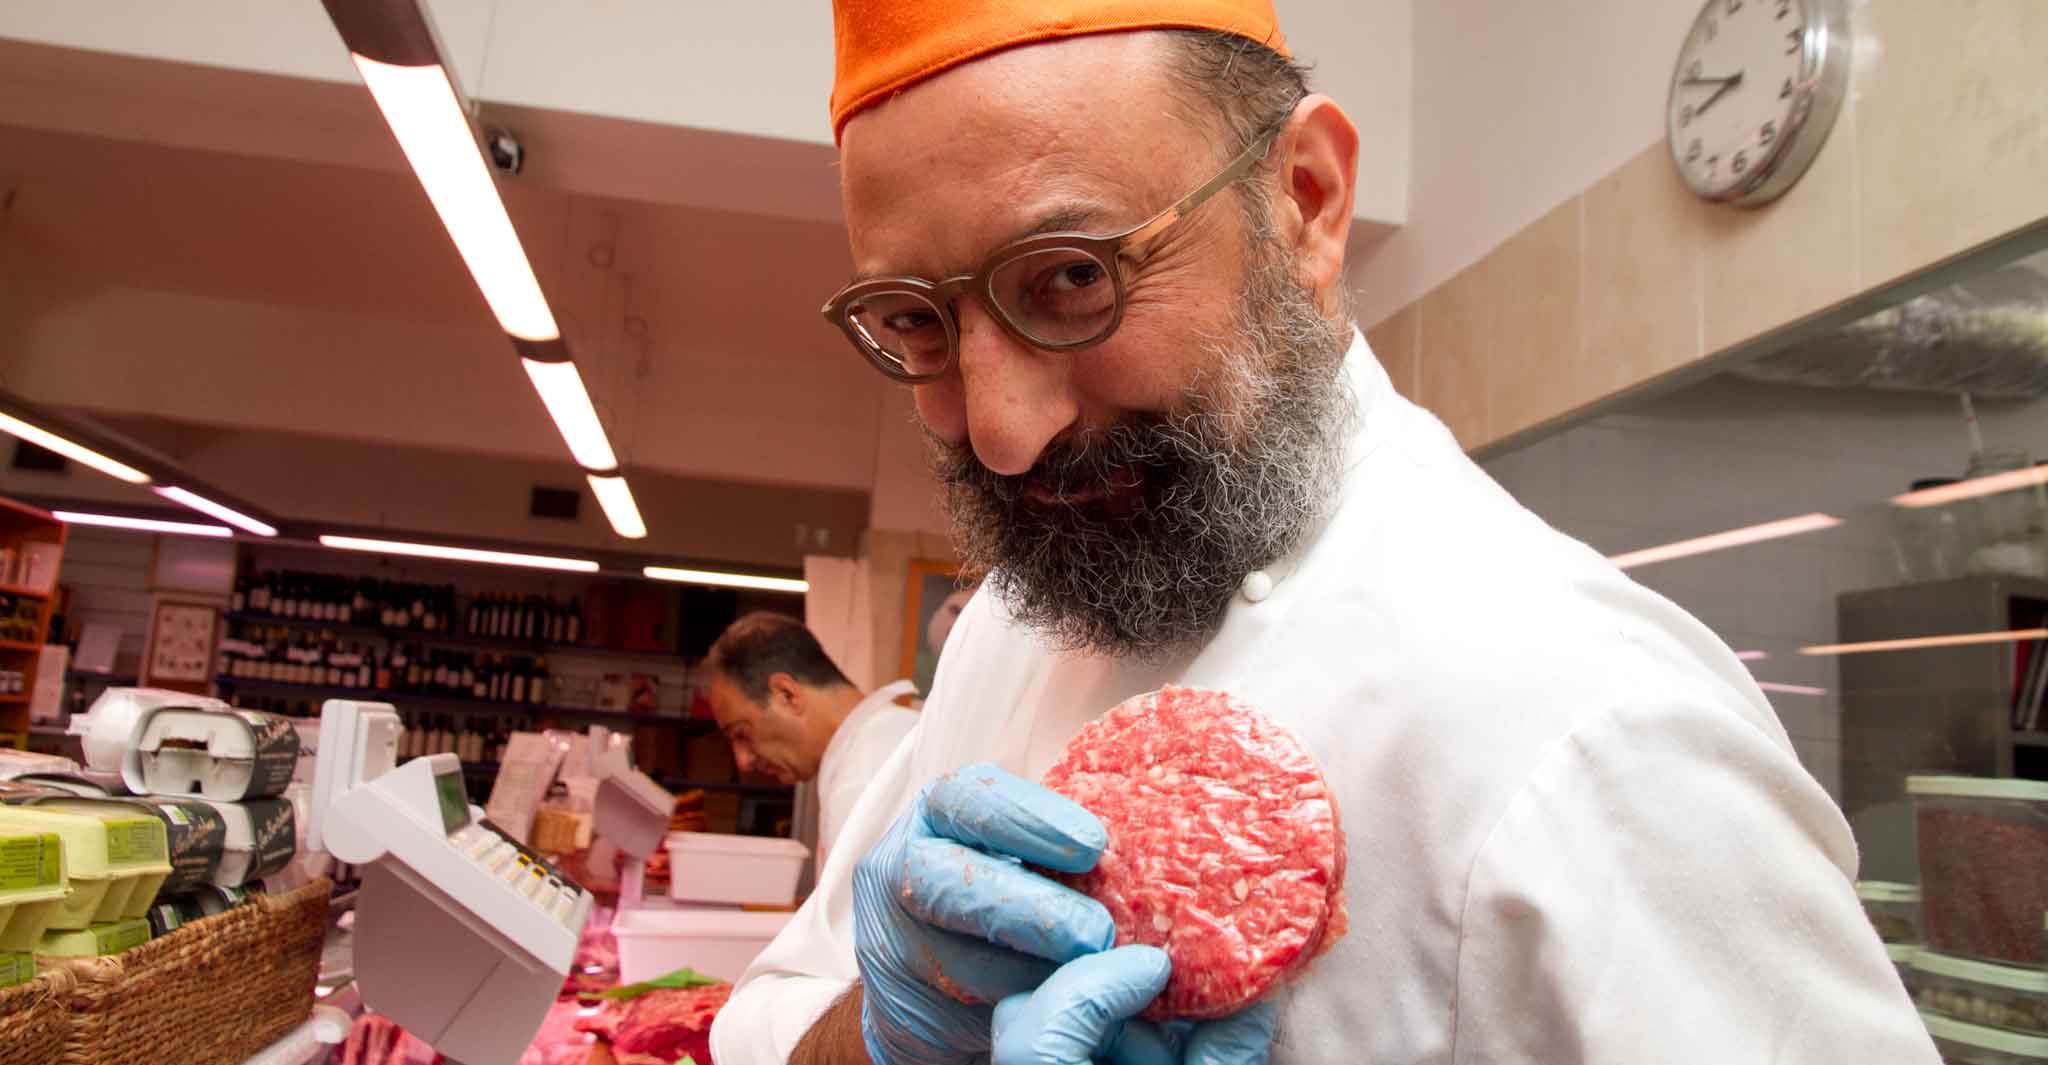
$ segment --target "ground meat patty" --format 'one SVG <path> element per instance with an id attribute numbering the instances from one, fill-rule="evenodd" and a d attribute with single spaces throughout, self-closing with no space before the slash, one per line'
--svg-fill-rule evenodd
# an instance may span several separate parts
<path id="1" fill-rule="evenodd" d="M 1227 1016 L 1257 1000 L 1341 936 L 1345 926 L 1342 895 L 1344 846 L 1336 810 L 1319 769 L 1298 741 L 1258 710 L 1221 692 L 1170 687 L 1129 700 L 1081 730 L 1044 782 L 1092 811 L 1107 827 L 1108 843 L 1094 871 L 1066 879 L 1105 905 L 1116 924 L 1118 944 L 1141 943 L 1165 948 L 1174 966 L 1169 984 L 1144 1014 L 1154 1020 Z"/>

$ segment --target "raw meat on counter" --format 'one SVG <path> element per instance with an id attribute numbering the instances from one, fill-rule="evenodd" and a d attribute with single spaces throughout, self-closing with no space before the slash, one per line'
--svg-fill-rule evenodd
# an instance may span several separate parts
<path id="1" fill-rule="evenodd" d="M 576 1027 L 606 1040 L 618 1065 L 672 1065 L 687 1055 L 699 1065 L 713 1065 L 708 1037 L 712 1021 L 730 996 L 732 985 L 723 983 L 692 988 L 655 990 L 626 1001 L 608 1003 L 597 1015 L 583 1019 Z"/>
<path id="2" fill-rule="evenodd" d="M 572 998 L 557 1000 L 551 1009 L 532 1042 L 519 1059 L 518 1065 L 587 1065 L 596 1037 L 580 1029 L 577 1025 L 595 1010 Z"/>
<path id="3" fill-rule="evenodd" d="M 365 1013 L 354 1022 L 336 1060 L 342 1065 L 439 1065 L 444 1059 L 426 1043 L 409 1034 L 389 1019 L 375 1013 Z"/>
<path id="4" fill-rule="evenodd" d="M 1219 691 L 1170 687 L 1130 699 L 1082 729 L 1043 781 L 1096 814 L 1107 829 L 1108 844 L 1092 872 L 1063 878 L 1103 903 L 1116 923 L 1118 944 L 1142 943 L 1164 948 L 1172 960 L 1172 978 L 1144 1014 L 1153 1020 L 1221 1017 L 1245 1008 L 1300 971 L 1345 932 L 1344 843 L 1335 804 L 1319 768 L 1296 739 L 1259 710 Z"/>

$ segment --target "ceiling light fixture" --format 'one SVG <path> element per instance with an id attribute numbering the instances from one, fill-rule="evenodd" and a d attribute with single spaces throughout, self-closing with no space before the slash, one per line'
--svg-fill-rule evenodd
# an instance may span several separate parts
<path id="1" fill-rule="evenodd" d="M 1758 681 L 1757 686 L 1760 690 L 1771 693 L 1790 694 L 1810 696 L 1824 696 L 1828 694 L 1827 688 L 1772 682 Z"/>
<path id="2" fill-rule="evenodd" d="M 647 535 L 647 530 L 629 486 L 623 476 L 602 476 L 591 473 L 586 479 L 616 534 L 627 539 L 641 539 Z"/>
<path id="3" fill-rule="evenodd" d="M 1826 656 L 1991 644 L 2024 642 L 2048 638 L 2048 628 L 2027 629 L 1943 635 L 1801 647 L 1799 653 L 1806 656 Z"/>
<path id="4" fill-rule="evenodd" d="M 590 560 L 411 542 L 375 539 L 341 535 L 323 534 L 318 539 L 323 546 L 340 549 L 407 556 L 577 572 L 596 572 L 600 568 L 597 562 Z"/>
<path id="5" fill-rule="evenodd" d="M 252 534 L 265 537 L 276 537 L 279 531 L 269 524 L 181 488 L 173 486 L 159 486 L 153 490 L 161 496 L 225 522 Z"/>
<path id="6" fill-rule="evenodd" d="M 1896 506 L 1912 508 L 1933 507 L 1981 496 L 2048 484 L 2048 465 L 2036 465 L 2019 469 L 1984 476 L 1909 492 L 1894 497 L 1890 500 Z"/>
<path id="7" fill-rule="evenodd" d="M 802 579 L 786 578 L 672 567 L 647 566 L 642 569 L 645 576 L 652 579 L 717 587 L 727 587 L 802 594 L 808 591 L 808 582 Z"/>
<path id="8" fill-rule="evenodd" d="M 1608 560 L 1623 570 L 1654 563 L 1719 551 L 1826 529 L 1840 525 L 1842 520 L 1823 513 L 1811 513 L 1612 556 Z"/>
<path id="9" fill-rule="evenodd" d="M 453 85 L 443 65 L 397 65 L 356 53 L 351 56 L 365 84 L 501 327 L 515 338 L 537 342 L 556 340 L 561 334 L 514 228 Z"/>
<path id="10" fill-rule="evenodd" d="M 126 482 L 139 485 L 150 484 L 151 478 L 146 473 L 8 414 L 0 413 L 0 430 L 33 444 Z"/>
<path id="11" fill-rule="evenodd" d="M 617 457 L 509 215 L 429 17 L 420 0 L 322 0 L 356 68 L 501 328 L 508 334 L 544 404 L 576 462 L 594 479 L 609 478 L 618 486 L 599 498 L 619 535 L 634 540 L 647 534 L 619 471 Z"/>
<path id="12" fill-rule="evenodd" d="M 544 361 L 522 357 L 522 364 L 573 457 L 589 473 L 614 474 L 618 464 L 599 417 L 575 364 L 570 361 Z"/>
<path id="13" fill-rule="evenodd" d="M 115 515 L 58 510 L 51 513 L 60 521 L 72 524 L 168 534 L 225 538 L 233 536 L 233 530 L 226 526 L 168 521 Z"/>

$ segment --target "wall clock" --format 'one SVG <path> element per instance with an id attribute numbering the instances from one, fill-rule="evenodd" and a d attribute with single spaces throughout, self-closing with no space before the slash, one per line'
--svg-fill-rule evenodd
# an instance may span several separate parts
<path id="1" fill-rule="evenodd" d="M 1805 173 L 1830 132 L 1845 94 L 1851 60 L 1847 0 L 1708 0 L 1685 37 L 1667 97 L 1667 145 L 1680 174 L 1691 191 L 1711 201 L 1747 206 L 1766 204 L 1784 194 Z"/>

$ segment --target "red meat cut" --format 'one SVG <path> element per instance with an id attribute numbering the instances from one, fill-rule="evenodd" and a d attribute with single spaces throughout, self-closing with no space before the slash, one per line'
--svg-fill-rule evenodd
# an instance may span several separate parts
<path id="1" fill-rule="evenodd" d="M 657 989 L 625 1002 L 609 1003 L 600 1014 L 578 1023 L 578 1030 L 593 1032 L 609 1042 L 612 1055 L 619 1065 L 670 1065 L 688 1055 L 700 1065 L 713 1065 L 709 1042 L 710 1025 L 731 994 L 732 984 L 717 984 L 684 989 Z"/>
<path id="2" fill-rule="evenodd" d="M 1297 740 L 1260 711 L 1221 691 L 1171 687 L 1130 699 L 1082 729 L 1043 782 L 1096 814 L 1107 830 L 1108 844 L 1093 871 L 1064 879 L 1103 903 L 1116 923 L 1118 943 L 1161 946 L 1173 961 L 1170 981 L 1144 1014 L 1153 1020 L 1219 1018 L 1243 1009 L 1295 974 L 1344 934 L 1346 923 L 1342 890 L 1346 854 L 1336 808 L 1320 770 Z"/>

